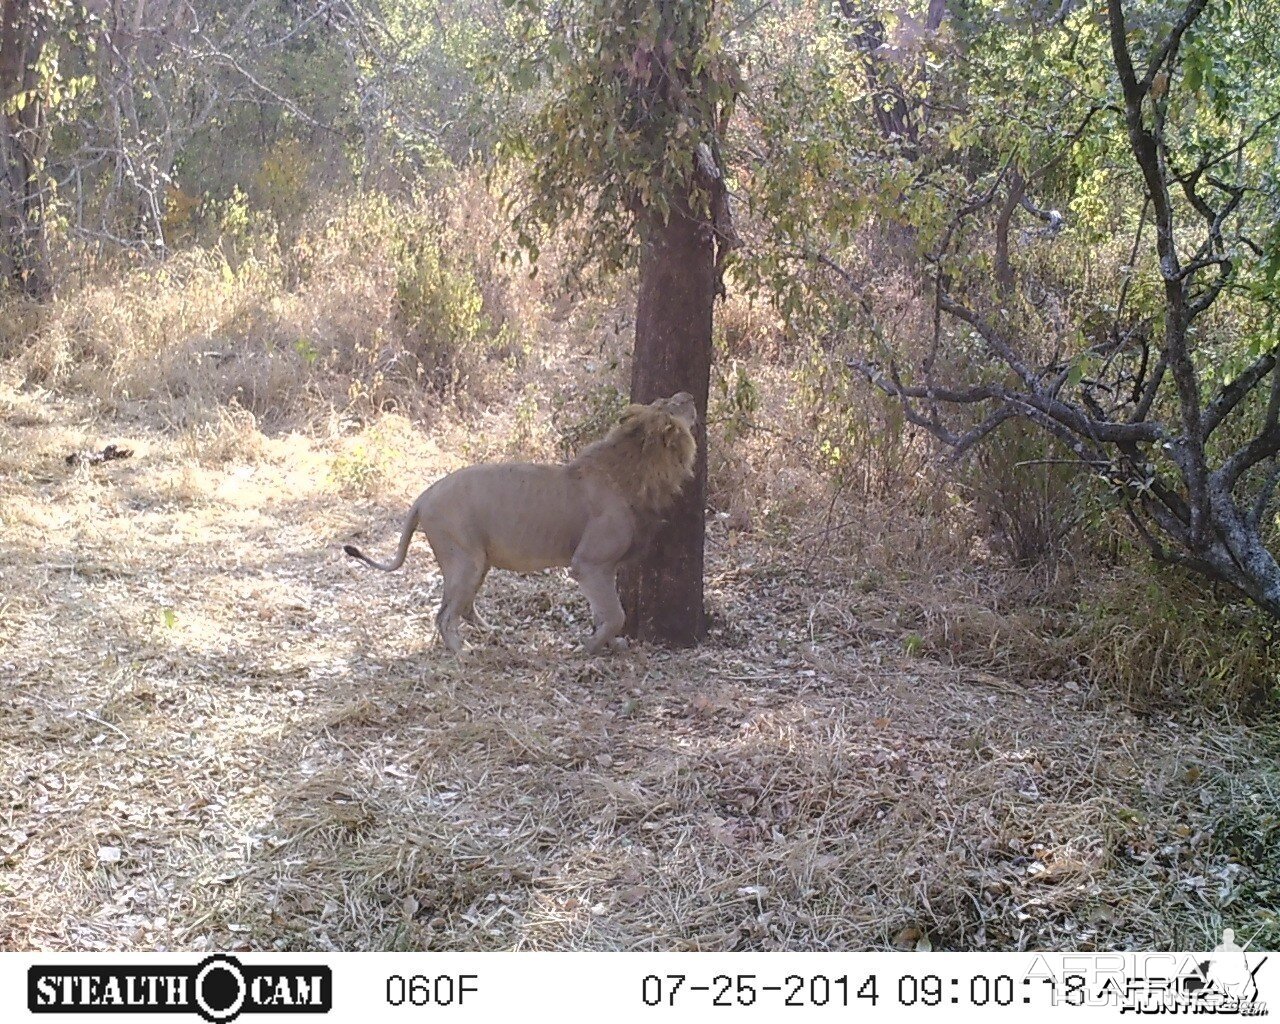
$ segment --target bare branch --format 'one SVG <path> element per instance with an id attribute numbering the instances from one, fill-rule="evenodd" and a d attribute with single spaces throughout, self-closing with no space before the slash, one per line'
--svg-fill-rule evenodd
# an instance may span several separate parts
<path id="1" fill-rule="evenodd" d="M 1263 378 L 1275 368 L 1277 350 L 1273 349 L 1258 357 L 1247 369 L 1222 388 L 1218 395 L 1206 406 L 1202 420 L 1202 429 L 1205 436 L 1209 436 L 1237 406 L 1244 397 L 1252 391 Z"/>
<path id="2" fill-rule="evenodd" d="M 1181 16 L 1175 24 L 1170 34 L 1151 59 L 1141 87 L 1143 94 L 1149 92 L 1156 76 L 1166 64 L 1176 58 L 1182 40 L 1188 30 L 1199 17 L 1207 5 L 1207 0 L 1191 0 Z"/>

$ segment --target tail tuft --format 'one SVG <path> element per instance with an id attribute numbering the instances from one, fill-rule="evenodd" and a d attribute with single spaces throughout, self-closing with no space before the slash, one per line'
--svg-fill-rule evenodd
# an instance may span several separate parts
<path id="1" fill-rule="evenodd" d="M 344 553 L 355 558 L 363 558 L 363 557 L 357 548 L 353 545 L 348 544 L 343 546 Z"/>

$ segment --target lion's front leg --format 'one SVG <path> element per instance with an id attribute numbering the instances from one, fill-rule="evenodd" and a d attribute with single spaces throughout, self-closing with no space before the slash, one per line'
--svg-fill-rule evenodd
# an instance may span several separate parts
<path id="1" fill-rule="evenodd" d="M 572 571 L 589 603 L 592 610 L 595 630 L 587 644 L 587 651 L 592 654 L 601 653 L 622 630 L 625 624 L 625 616 L 616 586 L 617 564 L 601 565 L 586 565 L 574 564 Z"/>

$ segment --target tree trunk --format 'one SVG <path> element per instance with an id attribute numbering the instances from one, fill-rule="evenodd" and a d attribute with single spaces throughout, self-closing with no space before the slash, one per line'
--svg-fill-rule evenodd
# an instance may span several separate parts
<path id="1" fill-rule="evenodd" d="M 643 403 L 684 390 L 694 396 L 698 410 L 696 471 L 641 560 L 622 570 L 621 591 L 627 615 L 627 636 L 678 647 L 696 644 L 706 633 L 703 590 L 706 472 L 706 417 L 712 347 L 712 314 L 717 278 L 714 234 L 711 226 L 673 210 L 667 222 L 650 213 L 644 230 L 630 400 Z"/>
<path id="2" fill-rule="evenodd" d="M 28 295 L 44 299 L 51 292 L 45 223 L 45 197 L 44 154 L 49 140 L 37 64 L 45 42 L 47 28 L 44 10 L 29 0 L 0 0 L 0 275 Z"/>

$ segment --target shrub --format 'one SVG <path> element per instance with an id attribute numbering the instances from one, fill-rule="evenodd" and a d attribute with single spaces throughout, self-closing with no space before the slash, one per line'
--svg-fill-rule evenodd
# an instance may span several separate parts
<path id="1" fill-rule="evenodd" d="M 1044 438 L 1020 422 L 1005 423 L 1000 436 L 971 455 L 961 468 L 960 483 L 964 496 L 973 502 L 979 528 L 984 532 L 992 551 L 1023 567 L 1055 562 L 1070 554 L 1083 539 L 1079 529 L 1086 516 L 1088 478 L 1079 464 L 1061 456 Z"/>
<path id="2" fill-rule="evenodd" d="M 173 428 L 214 421 L 221 409 L 240 406 L 267 429 L 323 422 L 335 408 L 361 416 L 387 410 L 422 416 L 443 400 L 485 399 L 522 359 L 542 331 L 540 296 L 520 267 L 499 268 L 494 249 L 503 231 L 496 203 L 471 176 L 461 175 L 410 201 L 394 202 L 383 197 L 336 198 L 316 209 L 283 246 L 271 215 L 252 209 L 243 193 L 208 207 L 208 222 L 217 224 L 216 239 L 161 260 L 107 269 L 41 308 L 13 297 L 0 317 L 0 349 L 21 380 L 88 393 L 110 410 L 148 411 Z"/>
<path id="3" fill-rule="evenodd" d="M 442 250 L 440 237 L 424 230 L 406 232 L 395 244 L 396 316 L 404 337 L 406 354 L 413 360 L 409 371 L 439 394 L 452 394 L 465 387 L 481 371 L 491 353 L 499 347 L 500 336 L 483 314 L 483 301 L 477 281 L 465 269 L 452 265 Z"/>
<path id="4" fill-rule="evenodd" d="M 1179 569 L 1142 563 L 1106 574 L 1092 571 L 1076 603 L 1069 635 L 1075 647 L 1082 673 L 1089 682 L 1139 704 L 1161 701 L 1180 705 L 1196 704 L 1252 706 L 1280 699 L 1280 640 L 1273 622 L 1260 611 L 1224 593 L 1217 593 Z"/>

